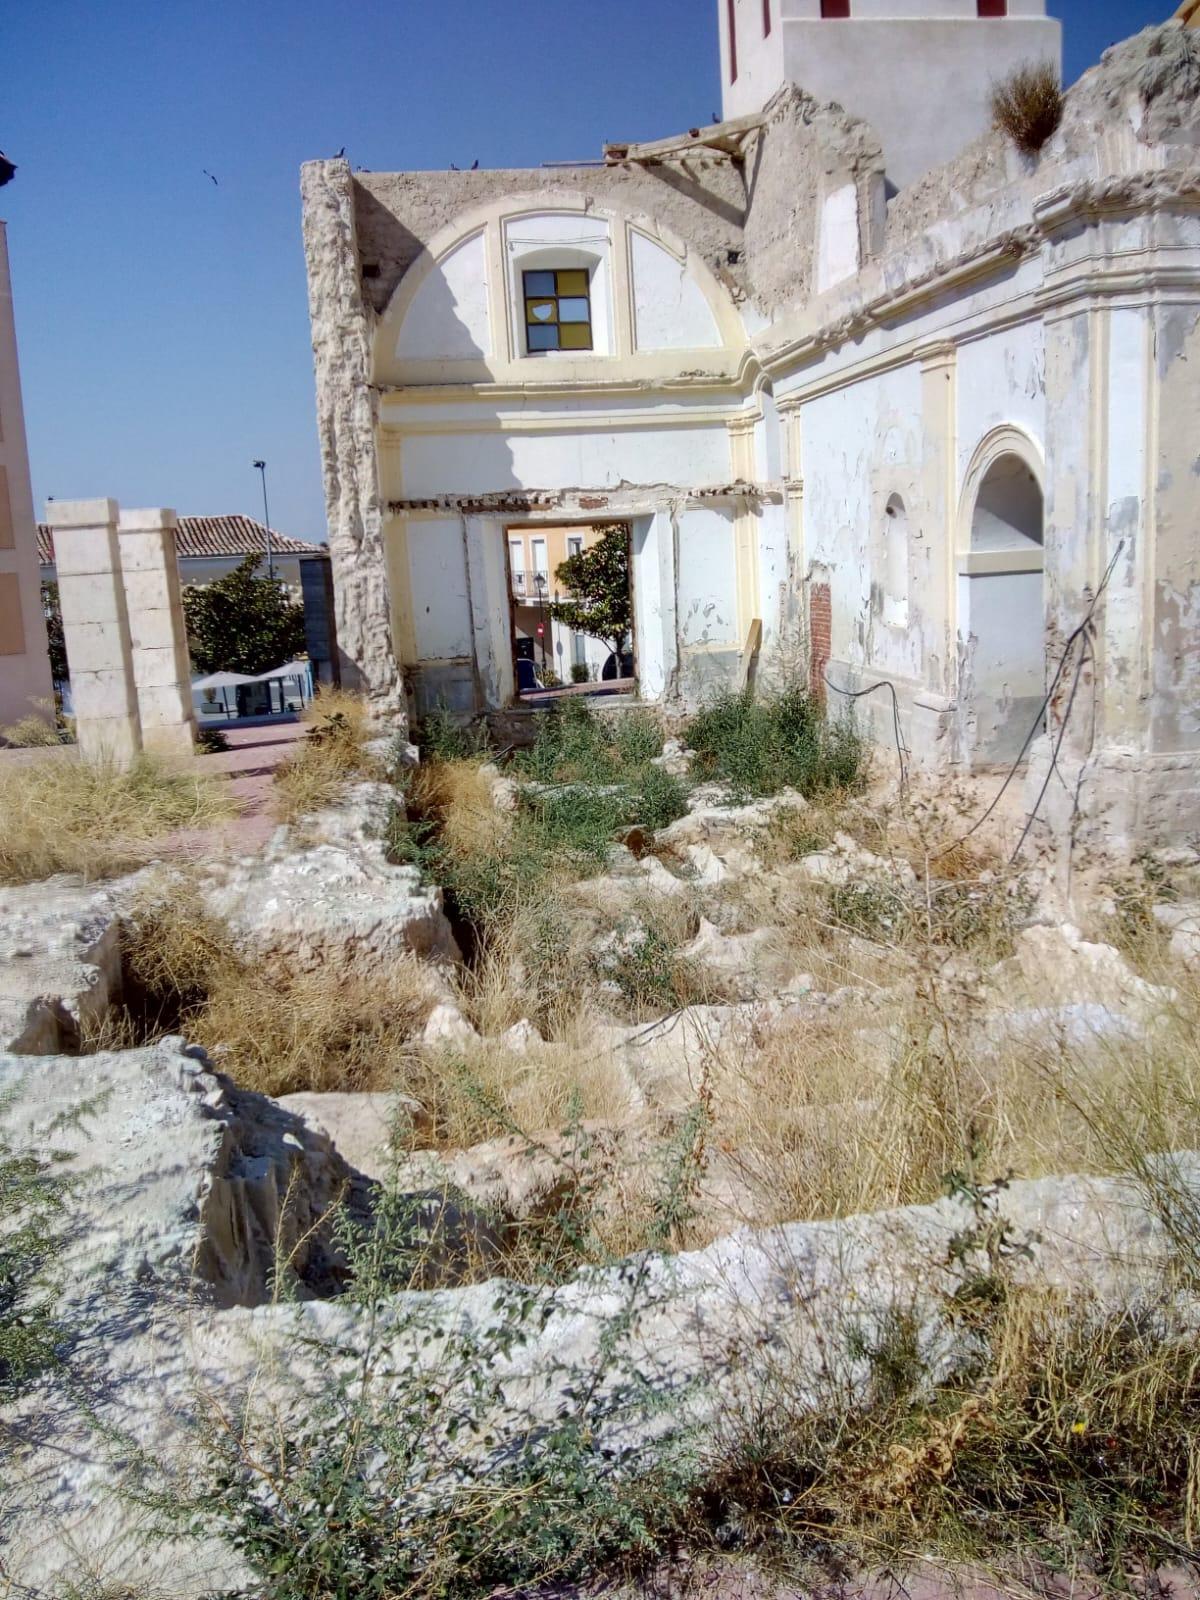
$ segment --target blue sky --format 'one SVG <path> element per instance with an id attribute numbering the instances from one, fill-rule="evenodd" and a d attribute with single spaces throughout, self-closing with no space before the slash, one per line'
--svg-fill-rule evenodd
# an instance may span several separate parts
<path id="1" fill-rule="evenodd" d="M 520 0 L 204 0 L 7 0 L 0 60 L 0 145 L 21 170 L 0 195 L 0 214 L 7 219 L 35 499 L 110 495 L 129 505 L 169 504 L 183 513 L 262 512 L 254 457 L 268 460 L 272 523 L 298 537 L 324 537 L 297 185 L 300 162 L 345 148 L 353 164 L 379 169 L 536 165 L 543 160 L 597 157 L 605 140 L 659 137 L 708 119 L 719 104 L 715 0 L 611 0 L 589 7 Z M 1111 42 L 1169 14 L 1174 0 L 1050 0 L 1066 27 L 1066 76 L 1074 79 Z"/>

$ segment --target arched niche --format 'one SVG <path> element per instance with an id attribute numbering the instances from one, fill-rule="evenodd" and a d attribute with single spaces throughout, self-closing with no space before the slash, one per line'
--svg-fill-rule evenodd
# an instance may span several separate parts
<path id="1" fill-rule="evenodd" d="M 978 448 L 966 476 L 960 510 L 958 540 L 959 631 L 965 666 L 963 687 L 972 735 L 972 760 L 975 766 L 1015 762 L 1038 731 L 1046 680 L 1043 463 L 1040 450 L 1029 436 L 1014 428 L 1002 428 L 987 437 Z"/>

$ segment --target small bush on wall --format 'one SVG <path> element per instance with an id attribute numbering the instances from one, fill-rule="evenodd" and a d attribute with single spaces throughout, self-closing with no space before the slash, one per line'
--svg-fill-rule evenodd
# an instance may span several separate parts
<path id="1" fill-rule="evenodd" d="M 1064 98 L 1056 70 L 1049 62 L 1022 65 L 994 88 L 991 101 L 994 127 L 1006 135 L 1025 153 L 1033 154 L 1039 151 L 1059 127 L 1063 114 Z"/>

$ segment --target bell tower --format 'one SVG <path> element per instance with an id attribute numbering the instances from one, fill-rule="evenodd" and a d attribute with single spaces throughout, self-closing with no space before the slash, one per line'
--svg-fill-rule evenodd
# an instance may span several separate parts
<path id="1" fill-rule="evenodd" d="M 724 117 L 736 117 L 760 110 L 785 83 L 795 84 L 823 102 L 834 101 L 871 124 L 882 140 L 889 182 L 899 189 L 951 157 L 989 127 L 991 87 L 1022 63 L 1048 61 L 1061 73 L 1061 26 L 1046 14 L 1045 0 L 718 0 Z"/>

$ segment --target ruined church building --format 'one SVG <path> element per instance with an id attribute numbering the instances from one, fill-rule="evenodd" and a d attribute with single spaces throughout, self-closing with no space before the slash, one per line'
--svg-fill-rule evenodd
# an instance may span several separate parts
<path id="1" fill-rule="evenodd" d="M 1024 154 L 989 125 L 993 82 L 1021 62 L 1060 59 L 1060 29 L 1040 0 L 718 0 L 725 120 L 646 145 L 608 145 L 603 162 L 520 171 L 352 172 L 345 159 L 307 163 L 301 176 L 327 512 L 343 661 L 384 711 L 505 708 L 516 695 L 509 530 L 622 520 L 631 531 L 636 673 L 643 698 L 690 705 L 740 678 L 761 624 L 757 676 L 803 672 L 838 712 L 850 693 L 889 684 L 914 764 L 932 771 L 1002 771 L 1025 756 L 1023 782 L 1046 788 L 1044 815 L 1061 831 L 1100 828 L 1119 848 L 1180 843 L 1196 830 L 1200 770 L 1200 37 L 1177 22 L 1118 45 L 1068 93 L 1061 126 L 1036 156 Z M 857 702 L 857 715 L 879 740 L 895 744 L 889 687 Z"/>

